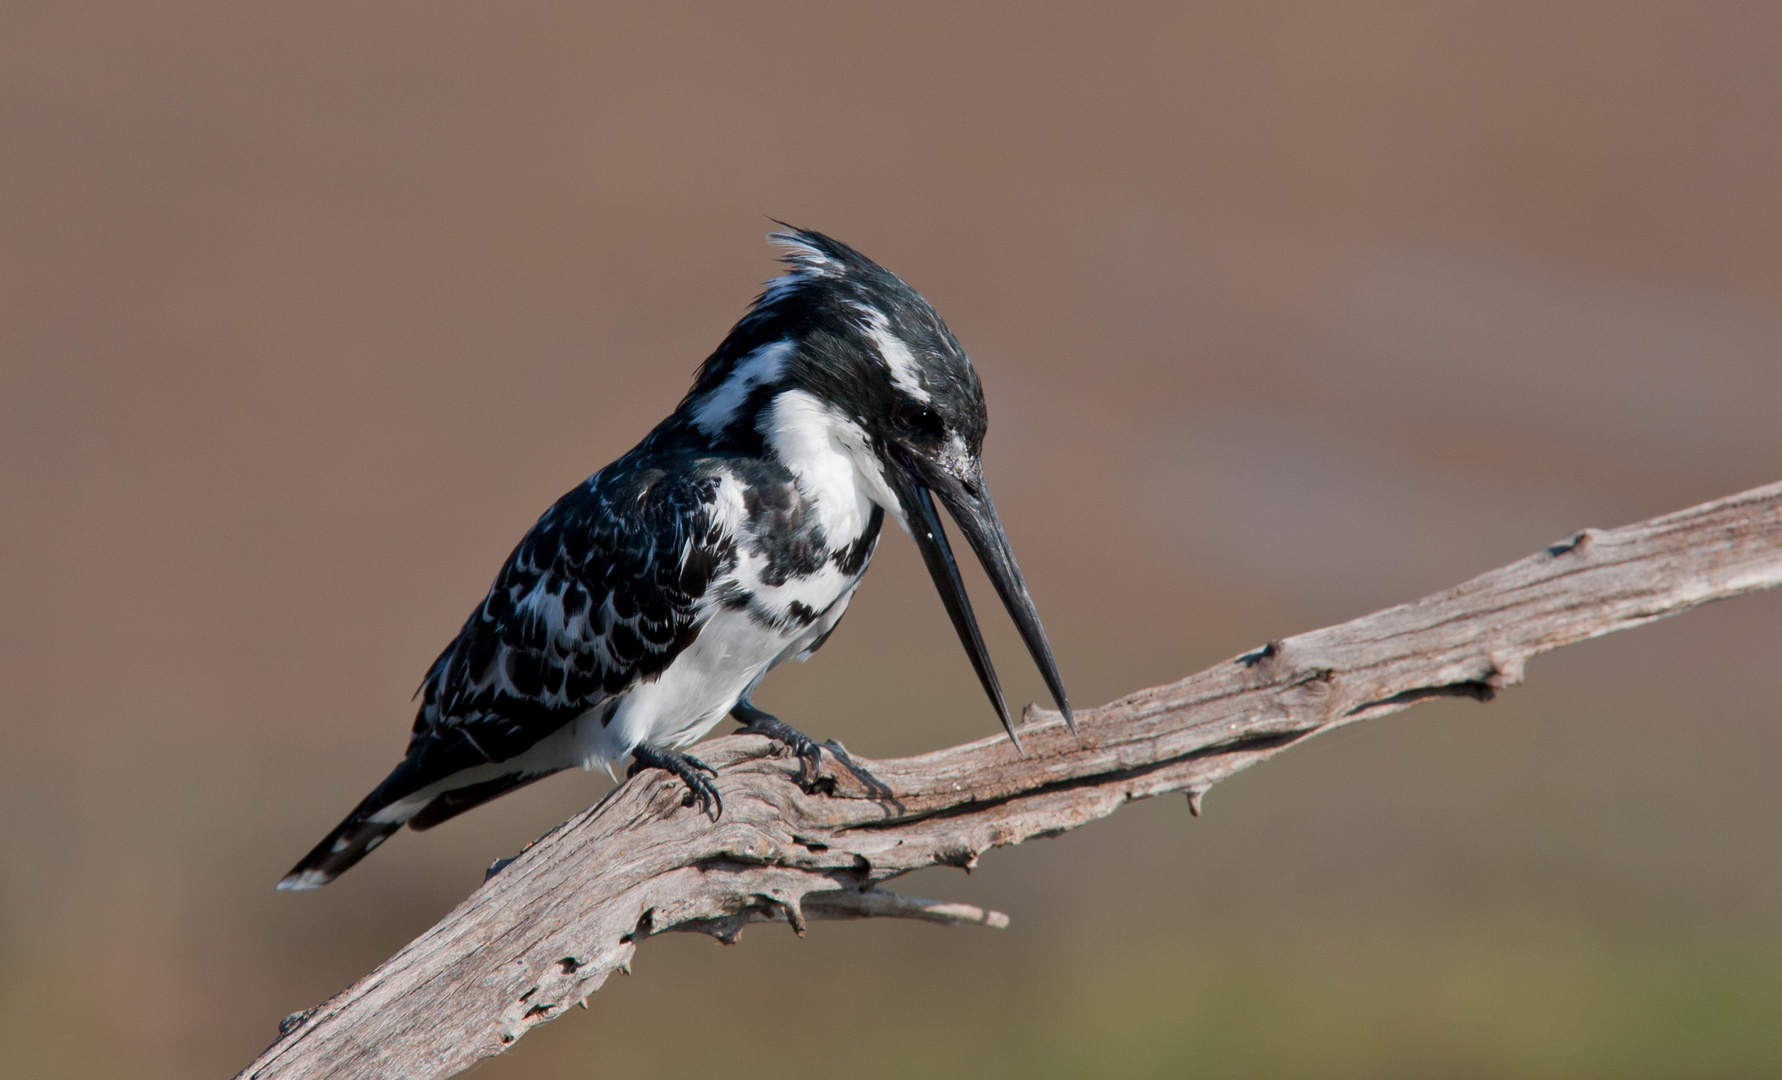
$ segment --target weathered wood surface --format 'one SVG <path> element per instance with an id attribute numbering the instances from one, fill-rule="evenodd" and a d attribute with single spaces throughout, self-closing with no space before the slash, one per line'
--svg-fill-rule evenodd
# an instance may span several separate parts
<path id="1" fill-rule="evenodd" d="M 791 781 L 799 767 L 758 736 L 732 736 L 702 744 L 700 755 L 717 767 L 725 811 L 719 823 L 681 805 L 681 782 L 651 770 L 622 785 L 528 849 L 436 925 L 359 982 L 308 1014 L 290 1017 L 280 1038 L 241 1075 L 257 1079 L 446 1077 L 507 1048 L 531 1027 L 560 1015 L 629 964 L 640 940 L 671 930 L 696 930 L 730 940 L 749 921 L 847 918 L 896 917 L 1001 926 L 1007 917 L 970 907 L 903 898 L 878 886 L 902 873 L 932 865 L 971 866 L 987 849 L 1073 828 L 1140 797 L 1187 791 L 1192 809 L 1215 782 L 1322 731 L 1400 710 L 1430 697 L 1460 695 L 1485 700 L 1521 679 L 1529 658 L 1564 645 L 1635 626 L 1708 602 L 1782 584 L 1782 483 L 1628 527 L 1587 531 L 1449 590 L 1343 624 L 1277 641 L 1170 685 L 1151 688 L 1077 715 L 1080 740 L 1050 711 L 1030 707 L 1024 719 L 1025 758 L 1002 736 L 907 759 L 876 761 L 825 753 L 826 792 L 808 796 Z"/>

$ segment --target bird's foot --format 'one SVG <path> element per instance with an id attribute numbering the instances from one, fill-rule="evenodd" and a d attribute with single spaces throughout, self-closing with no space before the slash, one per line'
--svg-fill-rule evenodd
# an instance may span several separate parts
<path id="1" fill-rule="evenodd" d="M 808 795 L 817 789 L 821 772 L 821 748 L 814 740 L 772 715 L 752 705 L 746 699 L 733 708 L 731 716 L 744 724 L 746 733 L 761 735 L 786 745 L 798 757 L 801 763 L 798 784 Z"/>
<path id="2" fill-rule="evenodd" d="M 672 773 L 686 785 L 687 790 L 682 800 L 682 806 L 698 805 L 715 823 L 722 814 L 722 802 L 717 788 L 709 778 L 717 775 L 716 770 L 692 755 L 641 743 L 632 750 L 633 761 L 627 772 L 629 778 L 645 768 L 656 768 Z"/>

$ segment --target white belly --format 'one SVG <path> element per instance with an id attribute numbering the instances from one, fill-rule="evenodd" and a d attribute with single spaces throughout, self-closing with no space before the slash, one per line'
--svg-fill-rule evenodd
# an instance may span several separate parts
<path id="1" fill-rule="evenodd" d="M 744 609 L 721 608 L 706 622 L 697 638 L 655 679 L 641 682 L 626 693 L 606 724 L 599 723 L 600 709 L 576 721 L 574 742 L 579 764 L 586 768 L 608 765 L 625 757 L 640 743 L 676 749 L 689 745 L 708 733 L 771 668 L 807 650 L 840 619 L 859 582 L 855 579 L 846 583 L 821 616 L 808 626 L 777 629 L 764 624 Z"/>

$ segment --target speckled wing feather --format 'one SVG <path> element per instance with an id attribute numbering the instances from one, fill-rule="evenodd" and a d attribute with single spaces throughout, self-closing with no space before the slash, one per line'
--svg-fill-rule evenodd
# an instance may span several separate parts
<path id="1" fill-rule="evenodd" d="M 512 553 L 482 603 L 431 667 L 420 689 L 421 702 L 405 758 L 286 878 L 287 887 L 314 887 L 346 869 L 404 822 L 379 811 L 466 770 L 510 760 L 579 716 L 621 696 L 630 686 L 663 670 L 697 635 L 710 609 L 712 580 L 735 565 L 735 536 L 719 505 L 722 461 L 688 454 L 632 452 L 559 499 L 533 526 Z M 423 829 L 544 774 L 519 772 L 485 776 L 438 795 L 411 822 Z"/>
<path id="2" fill-rule="evenodd" d="M 457 768 L 508 759 L 642 679 L 661 671 L 698 635 L 712 578 L 734 563 L 734 537 L 717 517 L 719 475 L 709 462 L 674 460 L 642 463 L 622 458 L 560 498 L 520 540 L 483 601 L 427 673 L 407 756 L 450 756 Z"/>
<path id="3" fill-rule="evenodd" d="M 705 461 L 654 461 L 647 467 L 622 459 L 563 497 L 539 519 L 510 556 L 482 604 L 431 668 L 421 688 L 422 702 L 411 740 L 409 755 L 446 753 L 467 765 L 510 759 L 555 729 L 665 668 L 698 633 L 712 579 L 734 562 L 734 538 L 715 513 L 720 476 Z"/>

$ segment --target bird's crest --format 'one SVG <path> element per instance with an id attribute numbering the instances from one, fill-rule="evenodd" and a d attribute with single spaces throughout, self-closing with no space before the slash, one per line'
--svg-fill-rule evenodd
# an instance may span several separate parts
<path id="1" fill-rule="evenodd" d="M 838 277 L 846 273 L 850 266 L 877 266 L 849 247 L 823 234 L 789 225 L 775 219 L 786 231 L 770 233 L 767 240 L 781 248 L 780 260 L 791 268 L 791 276 L 818 277 Z"/>
<path id="2" fill-rule="evenodd" d="M 762 363 L 749 364 L 767 355 L 761 352 L 797 335 L 829 304 L 846 303 L 848 316 L 858 321 L 865 309 L 859 301 L 872 297 L 896 298 L 898 303 L 921 302 L 900 279 L 851 247 L 821 233 L 775 221 L 784 228 L 769 235 L 768 240 L 781 248 L 780 257 L 788 272 L 767 282 L 763 291 L 719 347 L 698 369 L 682 408 L 693 408 L 695 402 L 706 401 L 726 383 L 735 383 L 739 367 L 750 366 L 742 375 L 765 375 Z M 711 406 L 704 411 L 712 417 L 734 411 Z M 750 377 L 748 390 L 769 380 L 763 377 Z M 775 373 L 783 356 L 775 355 Z"/>

